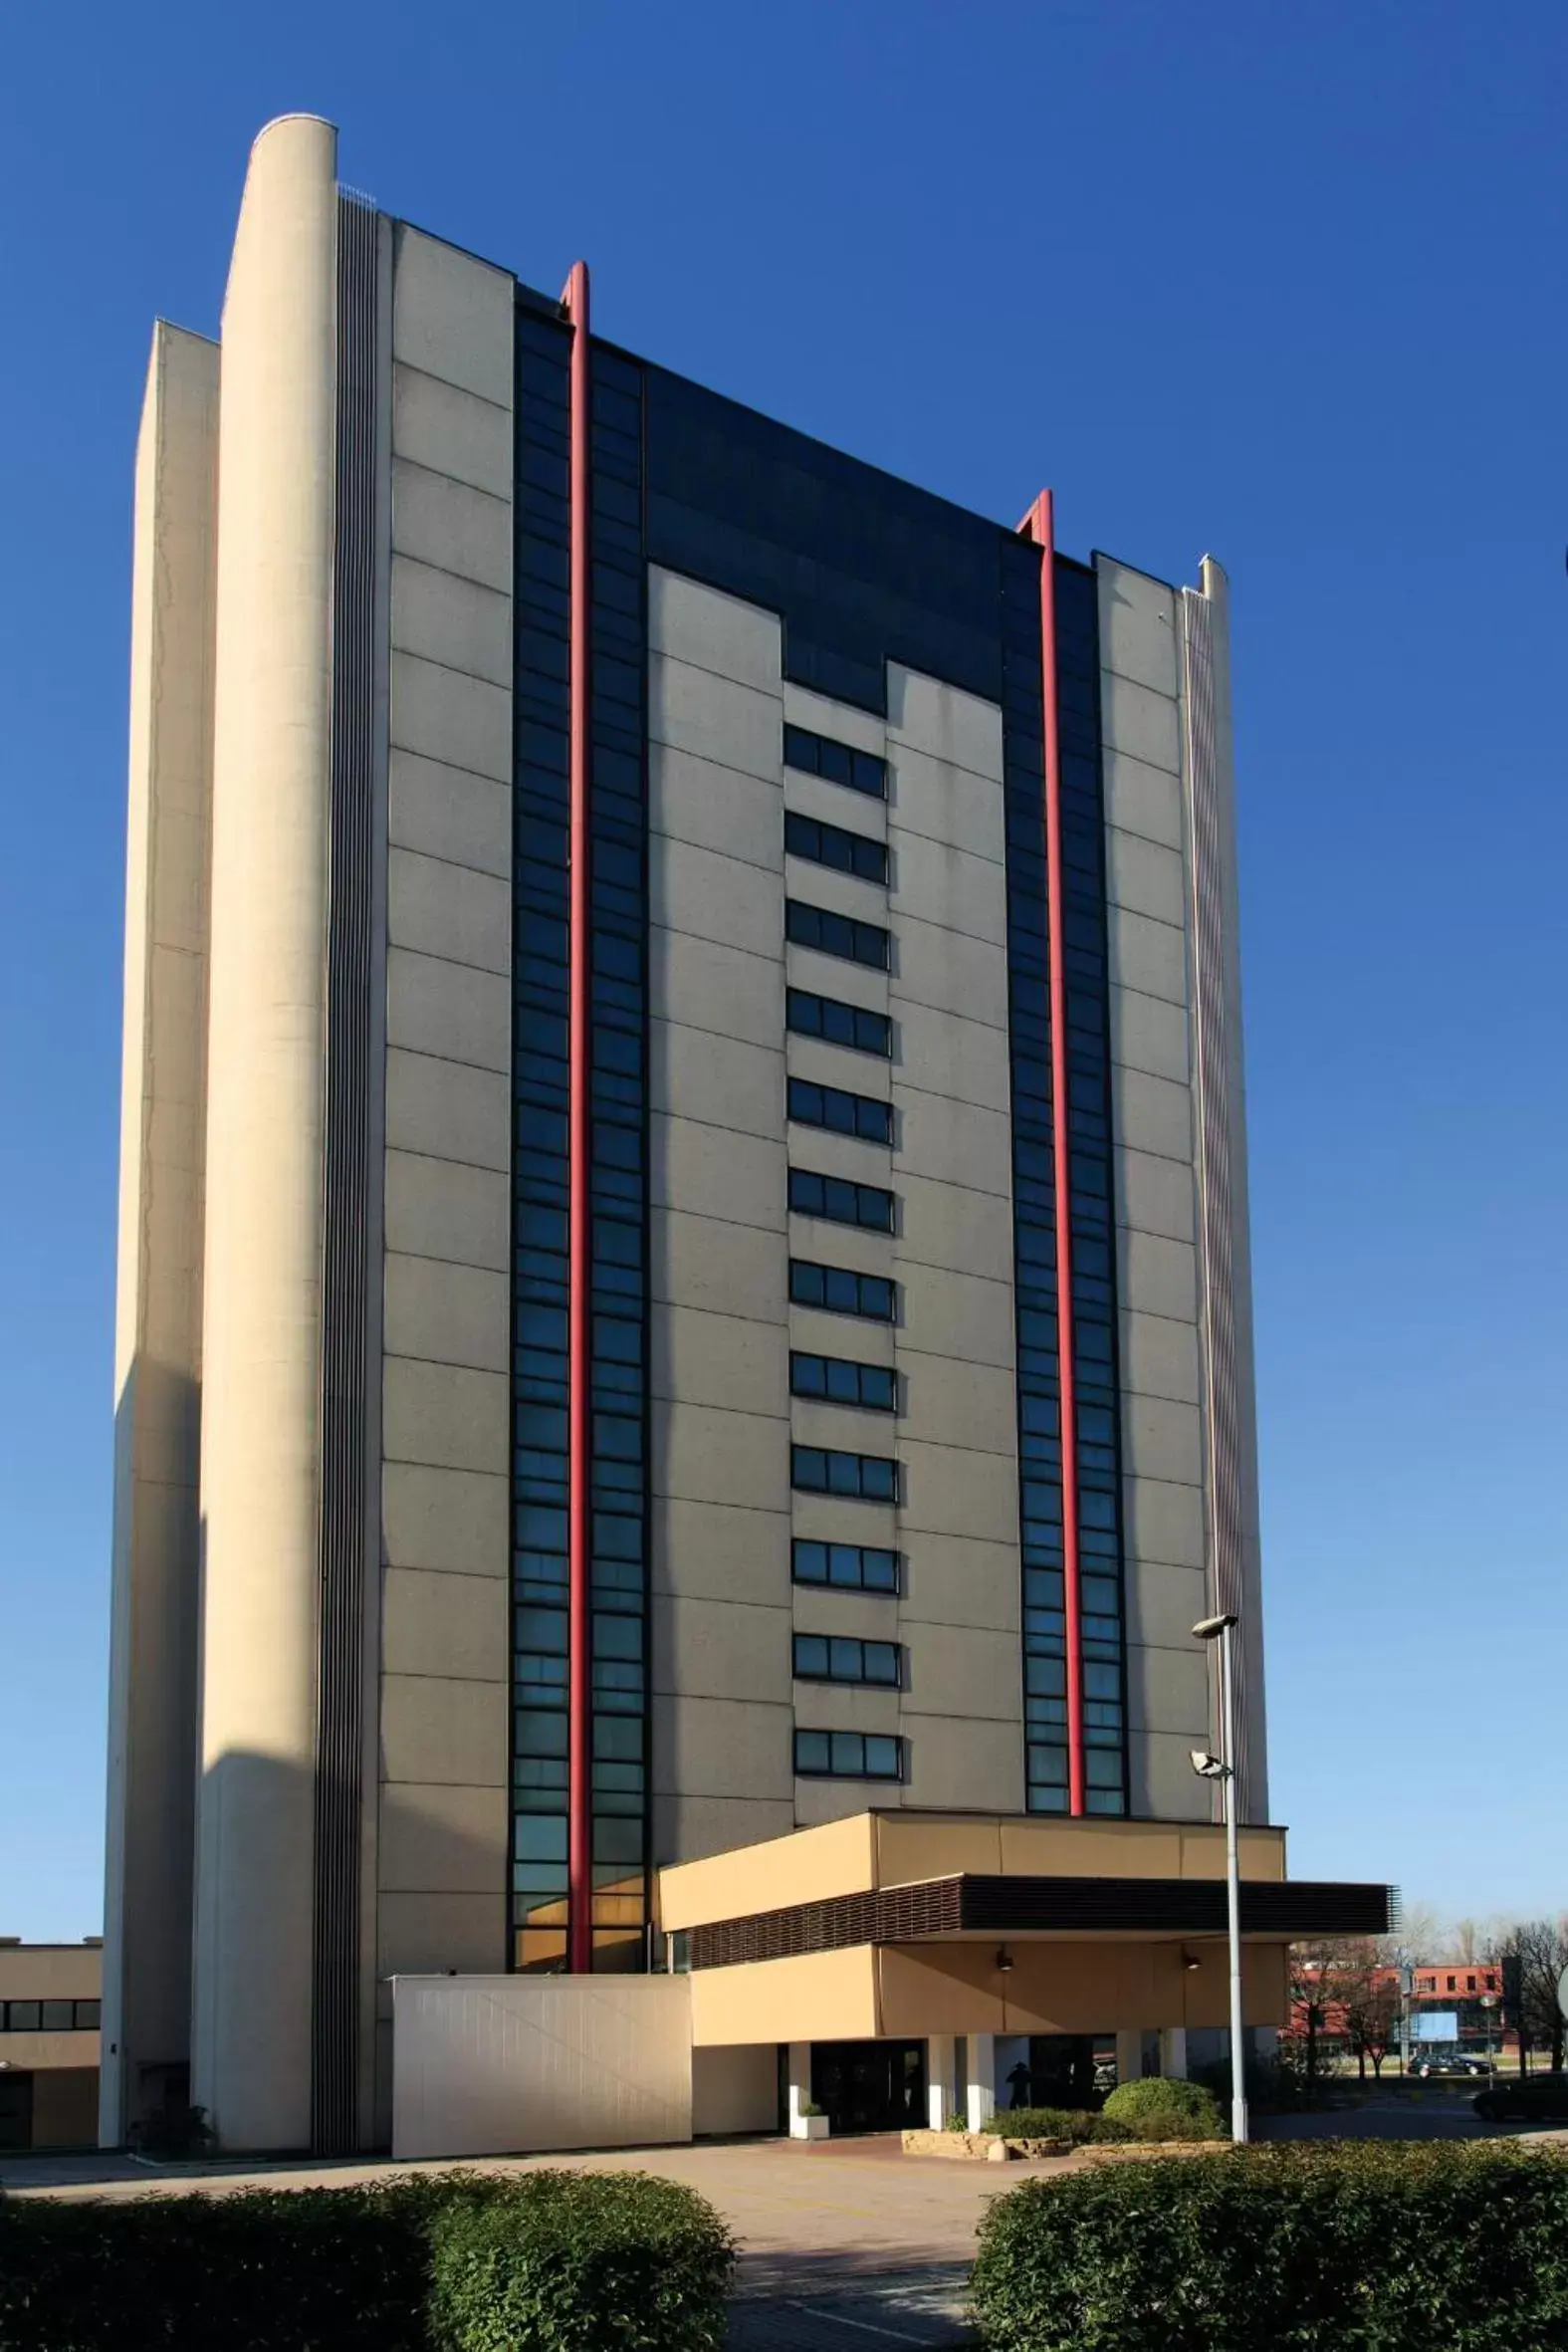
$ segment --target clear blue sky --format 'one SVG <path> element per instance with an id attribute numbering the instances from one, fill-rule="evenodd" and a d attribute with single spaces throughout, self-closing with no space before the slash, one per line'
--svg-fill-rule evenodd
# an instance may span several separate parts
<path id="1" fill-rule="evenodd" d="M 1049 481 L 1067 549 L 1102 547 L 1179 582 L 1213 551 L 1233 579 L 1273 1791 L 1298 1873 L 1389 1876 L 1451 1913 L 1564 1905 L 1565 1540 L 1564 631 L 1568 19 L 1558 0 L 1318 0 L 1309 8 L 1139 0 L 730 0 L 370 8 L 361 0 L 123 7 L 12 10 L 0 80 L 0 310 L 10 333 L 0 387 L 4 845 L 0 972 L 0 1932 L 75 1937 L 100 1925 L 130 475 L 151 318 L 214 332 L 248 141 L 276 112 L 318 110 L 340 124 L 342 176 L 396 211 L 554 288 L 586 255 L 602 332 L 967 504 L 1009 521 Z"/>

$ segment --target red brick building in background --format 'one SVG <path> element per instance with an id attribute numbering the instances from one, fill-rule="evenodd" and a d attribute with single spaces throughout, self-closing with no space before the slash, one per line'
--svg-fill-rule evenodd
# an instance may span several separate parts
<path id="1" fill-rule="evenodd" d="M 1516 2036 L 1511 2025 L 1504 2031 L 1501 2006 L 1502 1973 L 1499 1963 L 1457 1960 L 1419 1965 L 1410 1971 L 1411 2049 L 1456 2048 L 1459 2053 L 1481 2055 L 1490 2050 L 1516 2047 Z M 1354 2050 L 1351 2012 L 1361 2001 L 1391 2021 L 1388 2048 L 1397 2053 L 1401 2040 L 1402 1973 L 1395 1964 L 1374 1961 L 1362 1970 L 1347 1960 L 1342 1974 L 1356 1977 L 1356 1991 L 1333 1992 L 1321 2004 L 1310 2001 L 1307 1989 L 1315 1975 L 1322 1976 L 1325 1964 L 1304 1958 L 1293 1972 L 1297 1988 L 1286 2037 L 1304 2046 L 1313 2029 L 1312 2007 L 1316 2008 L 1315 2028 L 1318 2051 L 1326 2058 Z M 1422 2038 L 1418 2018 L 1452 2013 L 1457 2018 L 1457 2036 L 1437 2041 Z M 1333 1959 L 1325 1965 L 1331 1981 L 1342 1972 Z"/>

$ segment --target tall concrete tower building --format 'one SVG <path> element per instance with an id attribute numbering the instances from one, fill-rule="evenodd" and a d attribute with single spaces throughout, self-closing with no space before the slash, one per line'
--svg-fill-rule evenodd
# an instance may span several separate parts
<path id="1" fill-rule="evenodd" d="M 1048 492 L 1013 527 L 961 510 L 635 356 L 592 331 L 580 265 L 558 300 L 339 189 L 332 126 L 302 116 L 271 123 L 252 152 L 218 342 L 157 327 L 137 463 L 118 1342 L 104 2132 L 110 2140 L 187 2083 L 229 2146 L 354 2148 L 385 2137 L 388 1978 L 403 1971 L 640 1971 L 663 1955 L 657 1872 L 862 1814 L 1039 1825 L 1097 1883 L 1153 1823 L 1208 1831 L 1215 1797 L 1188 1760 L 1218 1737 L 1209 1652 L 1189 1631 L 1209 1611 L 1237 1613 L 1242 1817 L 1267 1822 L 1226 577 L 1207 559 L 1192 587 L 1056 548 Z"/>

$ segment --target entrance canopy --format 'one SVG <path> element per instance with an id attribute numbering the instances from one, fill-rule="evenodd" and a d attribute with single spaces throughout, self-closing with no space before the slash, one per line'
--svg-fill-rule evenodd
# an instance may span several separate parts
<path id="1" fill-rule="evenodd" d="M 1225 1833 L 1213 1825 L 901 1812 L 859 1815 L 661 1872 L 661 1925 L 684 1940 L 697 2043 L 836 2039 L 957 2032 L 1073 2032 L 1128 2027 L 1223 2025 L 1227 2014 Z M 1241 1921 L 1248 2023 L 1283 2023 L 1287 2013 L 1285 1959 L 1289 1942 L 1323 1935 L 1384 1934 L 1396 1918 L 1397 1898 L 1387 1885 L 1287 1880 L 1282 1829 L 1253 1826 L 1241 1835 Z"/>

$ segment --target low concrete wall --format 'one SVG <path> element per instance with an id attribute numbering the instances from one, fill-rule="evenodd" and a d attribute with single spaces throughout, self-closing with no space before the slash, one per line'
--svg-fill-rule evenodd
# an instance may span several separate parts
<path id="1" fill-rule="evenodd" d="M 1213 2153 L 1230 2143 L 1222 2140 L 1087 2144 L 1070 2142 L 1064 2139 L 1006 2137 L 1000 2134 L 908 2129 L 900 2135 L 903 2154 L 999 2162 L 1068 2157 L 1090 2164 L 1136 2161 L 1154 2157 Z"/>
<path id="2" fill-rule="evenodd" d="M 693 2131 L 693 2077 L 689 1983 L 685 1977 L 493 1977 L 394 1978 L 393 1983 L 393 2156 L 408 2159 L 635 2146 L 690 2141 Z"/>
<path id="3" fill-rule="evenodd" d="M 773 2043 L 693 2048 L 692 2056 L 692 2130 L 696 2136 L 778 2131 L 780 2127 L 779 2051 Z"/>

